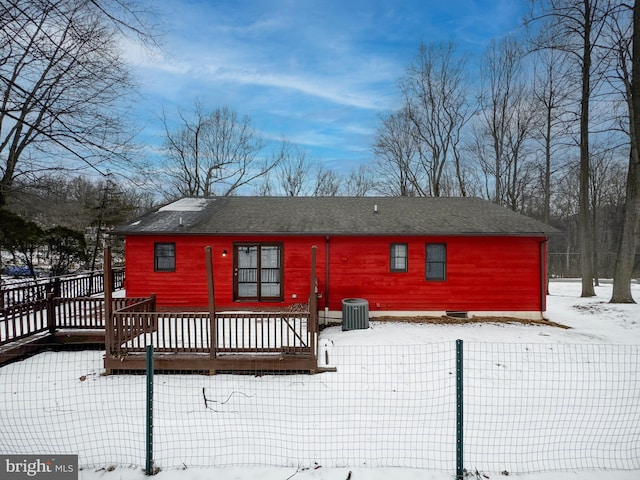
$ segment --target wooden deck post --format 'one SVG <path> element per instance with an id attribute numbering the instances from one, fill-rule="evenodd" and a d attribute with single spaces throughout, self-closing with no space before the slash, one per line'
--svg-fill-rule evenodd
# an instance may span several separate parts
<path id="1" fill-rule="evenodd" d="M 205 247 L 206 257 L 207 285 L 208 283 L 208 303 L 210 319 L 210 363 L 209 374 L 214 376 L 216 368 L 216 352 L 217 348 L 216 327 L 215 308 L 214 285 L 212 249 L 210 246 Z"/>
<path id="2" fill-rule="evenodd" d="M 110 375 L 112 371 L 111 366 L 111 353 L 113 349 L 113 294 L 112 258 L 110 247 L 105 247 L 103 255 L 103 277 L 104 299 L 105 331 L 105 365 L 106 375 Z"/>
<path id="3" fill-rule="evenodd" d="M 310 287 L 309 302 L 309 307 L 310 313 L 308 329 L 310 345 L 310 362 L 309 369 L 310 373 L 315 373 L 317 369 L 318 330 L 317 285 L 316 266 L 317 246 L 312 246 L 311 259 Z"/>
<path id="4" fill-rule="evenodd" d="M 53 279 L 53 296 L 56 297 L 62 297 L 61 279 L 57 277 Z"/>
<path id="5" fill-rule="evenodd" d="M 57 314 L 55 306 L 55 297 L 53 293 L 48 293 L 46 299 L 46 307 L 48 332 L 51 335 L 55 334 L 57 322 Z"/>

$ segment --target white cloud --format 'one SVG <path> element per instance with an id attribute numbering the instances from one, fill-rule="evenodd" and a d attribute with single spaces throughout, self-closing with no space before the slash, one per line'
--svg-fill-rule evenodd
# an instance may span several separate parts
<path id="1" fill-rule="evenodd" d="M 473 50 L 491 32 L 512 27 L 513 9 L 507 0 L 494 1 L 452 0 L 448 2 L 417 0 L 407 2 L 323 0 L 265 2 L 258 0 L 199 2 L 169 0 L 161 6 L 167 11 L 167 22 L 172 28 L 165 38 L 166 52 L 151 54 L 129 42 L 122 43 L 127 57 L 138 70 L 149 104 L 155 102 L 149 110 L 191 108 L 195 98 L 201 98 L 213 107 L 228 106 L 242 114 L 248 114 L 257 128 L 270 137 L 284 136 L 291 141 L 328 154 L 368 151 L 374 135 L 379 112 L 393 109 L 400 103 L 397 82 L 421 42 L 457 40 Z"/>
<path id="2" fill-rule="evenodd" d="M 321 65 L 317 65 L 323 72 L 298 69 L 289 65 L 284 66 L 275 61 L 253 62 L 245 59 L 251 53 L 241 50 L 210 53 L 191 48 L 188 53 L 179 58 L 172 58 L 166 55 L 151 57 L 135 50 L 130 51 L 128 58 L 137 68 L 149 73 L 144 76 L 155 83 L 194 82 L 214 88 L 220 82 L 249 86 L 268 87 L 290 90 L 342 105 L 371 110 L 384 110 L 390 108 L 392 91 L 383 92 L 379 85 L 384 84 L 394 89 L 395 77 L 389 72 L 397 72 L 399 68 L 383 58 L 362 60 L 346 56 L 341 62 L 350 65 L 349 69 L 343 68 L 323 69 Z"/>
<path id="3" fill-rule="evenodd" d="M 283 74 L 233 71 L 228 71 L 217 74 L 218 79 L 259 86 L 266 86 L 294 90 L 303 94 L 327 100 L 337 104 L 366 109 L 379 110 L 387 105 L 381 105 L 378 98 L 368 95 L 365 89 L 360 93 L 354 91 L 358 85 L 354 86 L 353 82 L 347 81 L 340 77 L 310 78 L 304 76 Z M 361 82 L 359 86 L 366 87 Z"/>

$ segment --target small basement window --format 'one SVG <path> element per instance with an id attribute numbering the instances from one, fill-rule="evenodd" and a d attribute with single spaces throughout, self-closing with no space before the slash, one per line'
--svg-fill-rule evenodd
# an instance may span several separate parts
<path id="1" fill-rule="evenodd" d="M 154 271 L 159 272 L 175 272 L 175 243 L 154 243 Z"/>
<path id="2" fill-rule="evenodd" d="M 426 244 L 426 280 L 435 281 L 441 281 L 446 280 L 446 244 Z"/>
<path id="3" fill-rule="evenodd" d="M 394 243 L 390 245 L 390 272 L 408 272 L 408 249 L 407 244 Z"/>

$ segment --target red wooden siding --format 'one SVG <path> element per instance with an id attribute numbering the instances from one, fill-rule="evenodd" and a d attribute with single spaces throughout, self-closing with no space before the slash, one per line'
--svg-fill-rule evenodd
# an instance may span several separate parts
<path id="1" fill-rule="evenodd" d="M 342 298 L 356 297 L 368 299 L 370 310 L 413 311 L 455 310 L 464 311 L 544 311 L 544 256 L 543 237 L 332 237 L 328 239 L 329 258 L 327 263 L 327 240 L 323 237 L 274 237 L 129 236 L 126 240 L 126 279 L 127 295 L 140 297 L 156 293 L 158 305 L 185 307 L 207 306 L 207 294 L 204 247 L 211 244 L 213 250 L 216 303 L 218 308 L 236 308 L 264 306 L 279 307 L 296 303 L 306 303 L 309 289 L 309 265 L 312 245 L 318 246 L 317 271 L 320 309 L 341 310 Z M 233 302 L 233 243 L 250 242 L 282 242 L 284 259 L 284 302 Z M 425 243 L 444 243 L 447 247 L 446 281 L 427 281 L 425 277 Z M 155 242 L 176 242 L 176 272 L 154 272 L 153 246 Z M 408 272 L 390 272 L 390 243 L 406 243 L 408 247 Z M 326 265 L 329 269 L 328 291 L 326 284 Z M 227 257 L 221 256 L 226 249 Z"/>
<path id="2" fill-rule="evenodd" d="M 331 238 L 330 279 L 330 309 L 340 309 L 341 299 L 347 297 L 360 297 L 368 300 L 370 310 L 451 310 L 468 311 L 472 310 L 497 311 L 541 311 L 541 285 L 540 238 L 490 237 L 415 237 L 411 238 L 383 238 L 377 239 Z M 427 281 L 425 269 L 425 243 L 444 243 L 447 247 L 446 281 Z M 389 245 L 393 242 L 406 242 L 408 246 L 408 273 L 391 273 L 389 263 Z"/>
<path id="3" fill-rule="evenodd" d="M 324 267 L 324 251 L 320 242 L 324 243 L 323 238 L 301 237 L 284 238 L 280 237 L 211 237 L 189 236 L 128 236 L 126 240 L 126 270 L 125 285 L 129 296 L 137 292 L 156 293 L 159 306 L 182 306 L 203 307 L 207 305 L 207 289 L 205 255 L 205 246 L 211 246 L 213 253 L 214 283 L 216 304 L 217 308 L 236 308 L 262 306 L 271 306 L 275 307 L 308 301 L 311 248 L 314 244 L 319 246 L 317 266 Z M 233 245 L 237 242 L 284 242 L 284 302 L 233 302 Z M 176 272 L 154 272 L 154 246 L 155 242 L 176 242 Z M 222 251 L 226 251 L 227 255 L 223 256 Z"/>

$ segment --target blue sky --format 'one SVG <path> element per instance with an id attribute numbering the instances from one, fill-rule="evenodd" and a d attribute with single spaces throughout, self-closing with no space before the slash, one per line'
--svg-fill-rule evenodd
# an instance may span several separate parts
<path id="1" fill-rule="evenodd" d="M 152 158 L 164 139 L 160 116 L 163 108 L 170 117 L 179 108 L 190 111 L 197 97 L 210 110 L 224 106 L 250 117 L 254 127 L 269 139 L 279 140 L 282 136 L 306 149 L 309 157 L 341 172 L 346 172 L 361 163 L 372 161 L 372 145 L 381 114 L 397 108 L 399 100 L 397 82 L 416 53 L 420 43 L 455 41 L 461 50 L 477 57 L 492 38 L 498 38 L 519 27 L 525 6 L 524 0 L 431 0 L 413 1 L 353 0 L 299 1 L 241 0 L 225 1 L 168 0 L 160 4 L 158 14 L 165 32 L 164 51 L 151 57 L 131 45 L 127 54 L 141 83 L 142 96 L 136 106 L 144 128 L 141 136 Z"/>

